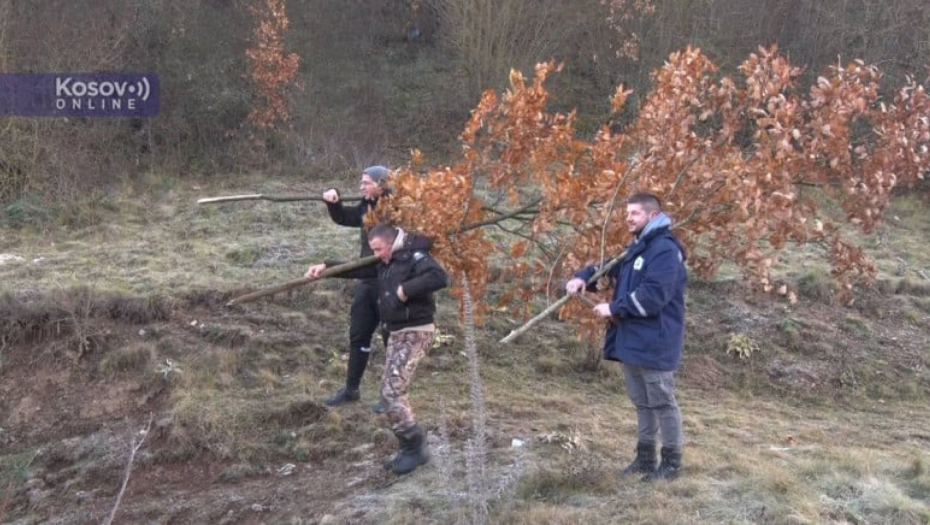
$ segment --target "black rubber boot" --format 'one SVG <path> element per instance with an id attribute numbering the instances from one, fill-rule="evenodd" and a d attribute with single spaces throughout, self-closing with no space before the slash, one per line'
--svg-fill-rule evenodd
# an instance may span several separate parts
<path id="1" fill-rule="evenodd" d="M 399 442 L 399 452 L 390 460 L 385 463 L 384 468 L 398 475 L 406 474 L 411 472 L 421 465 L 425 464 L 431 459 L 426 446 L 426 438 L 425 433 L 418 424 L 405 431 L 401 432 L 395 432 Z"/>
<path id="2" fill-rule="evenodd" d="M 633 461 L 625 468 L 621 470 L 620 475 L 625 476 L 636 474 L 649 474 L 655 471 L 657 461 L 656 448 L 654 443 L 639 442 L 636 447 L 636 455 Z"/>
<path id="3" fill-rule="evenodd" d="M 370 357 L 370 352 L 365 352 L 358 348 L 350 348 L 347 368 L 346 387 L 349 390 L 359 390 L 360 385 Z"/>
<path id="4" fill-rule="evenodd" d="M 346 384 L 348 390 L 359 390 L 360 384 L 370 358 L 370 352 L 365 352 L 360 349 L 350 349 Z M 386 405 L 379 396 L 379 401 L 371 406 L 371 411 L 377 414 L 382 414 L 386 412 Z"/>
<path id="5" fill-rule="evenodd" d="M 345 388 L 341 388 L 332 396 L 326 399 L 324 402 L 326 406 L 333 407 L 349 402 L 357 402 L 360 398 L 360 393 L 358 389 L 352 390 Z"/>
<path id="6" fill-rule="evenodd" d="M 642 481 L 647 482 L 653 482 L 662 480 L 666 480 L 670 481 L 675 479 L 679 476 L 682 466 L 682 457 L 681 450 L 672 448 L 661 447 L 661 461 L 657 469 L 651 473 L 643 476 Z"/>
<path id="7" fill-rule="evenodd" d="M 348 360 L 346 382 L 346 386 L 335 393 L 332 397 L 328 398 L 323 402 L 327 405 L 331 407 L 340 405 L 347 402 L 354 402 L 360 400 L 360 384 L 369 359 L 369 352 L 362 352 L 360 348 L 350 348 L 348 354 Z"/>

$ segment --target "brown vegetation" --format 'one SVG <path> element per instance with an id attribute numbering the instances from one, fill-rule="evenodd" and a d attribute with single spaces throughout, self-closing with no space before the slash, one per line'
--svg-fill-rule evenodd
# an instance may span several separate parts
<path id="1" fill-rule="evenodd" d="M 859 58 L 884 70 L 891 90 L 904 85 L 907 75 L 921 82 L 928 76 L 930 15 L 921 0 L 909 0 L 888 5 L 868 0 L 854 2 L 772 1 L 749 5 L 744 2 L 692 2 L 686 7 L 646 2 L 623 2 L 646 15 L 630 18 L 628 9 L 617 15 L 620 3 L 594 0 L 522 2 L 432 1 L 417 2 L 391 1 L 373 9 L 363 1 L 336 5 L 310 0 L 288 3 L 287 23 L 268 26 L 263 76 L 268 96 L 255 92 L 247 50 L 259 44 L 253 31 L 262 18 L 248 9 L 263 2 L 148 3 L 127 11 L 120 2 L 106 1 L 87 9 L 73 2 L 5 3 L 0 18 L 0 67 L 4 71 L 142 71 L 158 73 L 164 103 L 157 119 L 105 119 L 33 120 L 4 117 L 0 135 L 0 202 L 39 201 L 43 204 L 77 202 L 105 185 L 140 177 L 142 173 L 216 172 L 256 165 L 256 150 L 242 146 L 240 134 L 261 97 L 289 110 L 291 127 L 278 129 L 266 145 L 272 172 L 355 169 L 376 162 L 395 164 L 404 160 L 413 146 L 434 157 L 454 150 L 456 134 L 484 89 L 505 87 L 511 66 L 528 73 L 535 64 L 553 58 L 566 64 L 562 77 L 554 79 L 557 109 L 578 108 L 577 125 L 589 137 L 598 131 L 609 108 L 605 94 L 620 80 L 637 93 L 615 124 L 635 116 L 653 70 L 672 52 L 693 45 L 700 48 L 728 75 L 758 46 L 774 43 L 801 69 L 800 87 L 811 85 L 826 66 Z M 615 56 L 634 34 L 640 41 L 638 61 Z M 422 35 L 415 39 L 403 38 L 414 23 Z M 283 80 L 304 87 L 299 91 L 284 88 Z M 522 40 L 506 39 L 515 26 Z M 462 97 L 461 86 L 469 86 L 469 95 Z M 302 58 L 296 74 L 294 55 Z"/>
<path id="2" fill-rule="evenodd" d="M 550 293 L 567 271 L 617 255 L 628 238 L 618 197 L 645 188 L 659 195 L 689 253 L 689 266 L 701 277 L 710 278 L 724 261 L 732 261 L 762 291 L 780 293 L 795 302 L 795 292 L 770 274 L 780 253 L 813 245 L 820 247 L 847 301 L 854 284 L 869 284 L 876 274 L 873 264 L 842 228 L 849 223 L 867 235 L 878 226 L 896 186 L 912 187 L 930 167 L 930 99 L 922 85 L 908 84 L 891 100 L 881 101 L 878 69 L 858 62 L 831 68 L 806 95 L 797 83 L 800 72 L 773 48 L 752 55 L 739 67 L 743 78 L 715 77 L 716 66 L 698 50 L 690 48 L 674 55 L 654 74 L 655 86 L 645 95 L 636 120 L 616 131 L 606 126 L 591 141 L 575 136 L 575 113 L 549 112 L 544 82 L 555 65 L 538 65 L 536 78 L 528 84 L 518 72 L 512 73 L 512 87 L 501 98 L 487 91 L 463 131 L 461 161 L 423 170 L 419 154 L 393 176 L 394 194 L 371 221 L 387 220 L 423 232 L 437 240 L 436 254 L 455 275 L 468 275 L 480 298 L 487 292 L 494 264 L 511 259 L 498 281 L 499 307 L 517 300 L 526 309 L 534 293 Z M 630 93 L 621 85 L 613 97 L 614 110 L 621 110 Z M 491 240 L 490 226 L 510 234 L 508 240 Z M 588 306 L 577 302 L 568 308 L 574 316 L 587 311 Z M 843 208 L 839 217 L 830 208 Z"/>
<path id="3" fill-rule="evenodd" d="M 248 6 L 267 5 L 283 16 L 283 2 L 248 1 L 88 3 L 0 1 L 0 71 L 153 71 L 161 77 L 162 115 L 148 119 L 0 119 L 0 522 L 142 522 L 239 523 L 428 523 L 805 522 L 926 523 L 929 518 L 930 266 L 925 196 L 901 189 L 925 170 L 926 96 L 930 12 L 923 1 L 801 0 L 657 2 L 588 0 L 521 2 L 310 0 L 287 1 L 287 24 L 275 17 L 265 87 L 272 107 L 287 108 L 288 124 L 262 132 L 263 150 L 242 146 L 250 114 L 260 99 L 247 52 L 262 21 Z M 298 277 L 314 261 L 352 256 L 358 233 L 332 225 L 319 203 L 257 202 L 195 206 L 196 198 L 216 194 L 318 195 L 326 185 L 353 188 L 358 168 L 377 162 L 399 167 L 394 212 L 401 222 L 437 235 L 439 252 L 458 278 L 465 271 L 485 324 L 463 326 L 450 296 L 440 296 L 438 343 L 421 365 L 411 401 L 445 459 L 398 480 L 380 468 L 395 444 L 381 417 L 371 413 L 380 369 L 377 347 L 359 404 L 330 411 L 319 403 L 345 378 L 344 346 L 352 284 L 330 279 L 249 304 L 224 306 L 240 293 Z M 698 270 L 717 270 L 714 279 L 695 275 L 689 288 L 686 350 L 679 382 L 688 442 L 684 475 L 677 482 L 648 487 L 614 476 L 632 452 L 635 421 L 624 416 L 622 374 L 565 323 L 548 319 L 506 350 L 495 342 L 558 291 L 565 270 L 615 254 L 627 238 L 614 230 L 627 188 L 656 185 L 681 223 Z M 837 284 L 830 271 L 848 268 L 878 277 L 873 288 Z M 738 279 L 741 273 L 762 287 L 797 291 L 799 302 L 755 292 Z M 484 17 L 453 18 L 455 6 L 482 6 Z M 632 36 L 639 55 L 617 57 Z M 637 7 L 633 18 L 616 17 L 618 6 Z M 519 73 L 541 63 L 538 76 L 528 81 Z M 137 432 L 153 413 L 144 443 Z"/>

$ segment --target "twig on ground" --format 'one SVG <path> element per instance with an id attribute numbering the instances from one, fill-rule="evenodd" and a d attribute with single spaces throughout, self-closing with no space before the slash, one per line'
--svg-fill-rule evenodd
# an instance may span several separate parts
<path id="1" fill-rule="evenodd" d="M 112 509 L 108 517 L 103 521 L 104 525 L 110 525 L 114 519 L 128 484 L 136 454 L 143 445 L 152 425 L 153 418 L 153 414 L 150 413 L 149 419 L 145 428 L 139 434 L 140 436 L 137 442 L 135 434 L 130 441 L 130 454 L 126 464 L 121 485 Z"/>
<path id="2" fill-rule="evenodd" d="M 2 502 L 0 502 L 0 523 L 5 523 L 4 519 L 6 511 L 13 493 L 14 479 L 11 479 L 5 488 Z M 40 452 L 37 450 L 28 461 L 21 468 L 27 468 L 35 459 Z"/>
<path id="3" fill-rule="evenodd" d="M 2 522 L 5 515 L 6 509 L 10 501 L 13 489 L 13 480 L 11 479 L 8 484 L 4 492 L 2 503 L 0 503 L 0 522 Z"/>

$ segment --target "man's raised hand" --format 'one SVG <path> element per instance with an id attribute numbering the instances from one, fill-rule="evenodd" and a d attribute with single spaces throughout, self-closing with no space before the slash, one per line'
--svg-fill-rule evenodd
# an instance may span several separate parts
<path id="1" fill-rule="evenodd" d="M 330 203 L 335 203 L 339 201 L 339 195 L 337 189 L 327 189 L 322 195 L 323 201 Z"/>

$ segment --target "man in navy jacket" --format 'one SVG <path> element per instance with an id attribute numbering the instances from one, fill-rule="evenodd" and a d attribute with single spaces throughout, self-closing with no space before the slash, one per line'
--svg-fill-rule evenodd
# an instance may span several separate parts
<path id="1" fill-rule="evenodd" d="M 621 472 L 626 475 L 642 472 L 644 481 L 676 478 L 681 468 L 682 424 L 680 410 L 675 397 L 675 372 L 680 363 L 683 344 L 685 308 L 684 297 L 687 280 L 684 249 L 670 230 L 671 219 L 661 211 L 659 199 L 654 194 L 638 193 L 629 197 L 627 205 L 627 225 L 636 238 L 628 247 L 622 261 L 607 272 L 616 284 L 612 301 L 596 305 L 593 312 L 600 317 L 612 320 L 605 337 L 604 358 L 622 363 L 628 395 L 636 408 L 638 423 L 638 438 L 635 460 Z M 586 282 L 597 272 L 597 266 L 589 266 L 576 273 L 565 287 L 573 295 L 586 290 L 595 291 L 595 284 Z M 656 467 L 656 437 L 661 432 L 661 463 Z"/>

